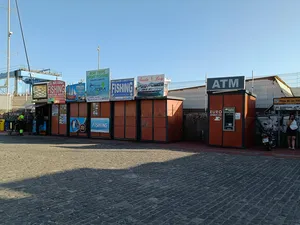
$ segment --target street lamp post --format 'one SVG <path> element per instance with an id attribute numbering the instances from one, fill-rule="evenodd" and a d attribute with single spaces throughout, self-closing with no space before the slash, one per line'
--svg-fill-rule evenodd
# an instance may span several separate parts
<path id="1" fill-rule="evenodd" d="M 9 89 L 10 81 L 9 83 L 10 75 L 10 38 L 12 34 L 11 30 L 10 29 L 10 11 L 11 9 L 10 0 L 8 0 L 8 18 L 7 16 L 8 28 L 7 47 L 7 85 L 7 113 L 9 110 L 9 104 L 10 100 L 9 97 L 10 87 Z"/>

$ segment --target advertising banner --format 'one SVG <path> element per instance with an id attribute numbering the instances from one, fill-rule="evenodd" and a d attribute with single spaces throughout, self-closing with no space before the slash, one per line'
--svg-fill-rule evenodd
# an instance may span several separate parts
<path id="1" fill-rule="evenodd" d="M 298 97 L 283 97 L 281 98 L 274 98 L 273 100 L 273 104 L 276 105 L 293 105 L 293 104 L 295 105 L 300 104 L 300 98 Z"/>
<path id="2" fill-rule="evenodd" d="M 73 133 L 77 133 L 77 132 L 81 133 L 85 133 L 86 131 L 86 122 L 87 122 L 85 117 L 71 117 L 70 120 L 70 132 Z"/>
<path id="3" fill-rule="evenodd" d="M 67 124 L 67 105 L 65 104 L 60 104 L 60 113 L 59 120 L 59 124 Z"/>
<path id="4" fill-rule="evenodd" d="M 66 88 L 66 101 L 69 102 L 78 102 L 85 101 L 85 83 L 77 83 L 79 84 L 68 85 Z"/>
<path id="5" fill-rule="evenodd" d="M 50 81 L 48 84 L 48 103 L 60 104 L 64 104 L 66 102 L 66 98 L 65 83 L 64 81 L 56 80 L 54 81 Z"/>
<path id="6" fill-rule="evenodd" d="M 166 88 L 165 81 L 165 75 L 151 75 L 149 76 L 139 76 L 137 82 L 137 96 L 140 97 L 161 97 L 165 96 L 165 86 Z"/>
<path id="7" fill-rule="evenodd" d="M 107 69 L 103 69 L 91 71 L 87 71 L 86 74 L 87 90 L 87 94 L 86 98 L 87 102 L 98 102 L 109 101 L 109 97 L 110 79 L 110 71 L 107 67 Z"/>
<path id="8" fill-rule="evenodd" d="M 91 132 L 102 133 L 109 133 L 109 118 L 91 118 Z"/>
<path id="9" fill-rule="evenodd" d="M 131 79 L 126 79 L 112 80 L 111 83 L 111 91 L 110 98 L 112 101 L 125 100 L 133 100 L 134 98 L 134 78 L 129 78 Z"/>
<path id="10" fill-rule="evenodd" d="M 67 124 L 67 115 L 65 114 L 61 114 L 59 117 L 59 124 L 63 124 L 61 125 L 66 124 Z"/>
<path id="11" fill-rule="evenodd" d="M 59 105 L 55 104 L 53 104 L 52 107 L 52 116 L 58 116 L 59 110 Z"/>
<path id="12" fill-rule="evenodd" d="M 33 94 L 32 98 L 35 99 L 47 99 L 47 84 L 45 83 L 43 84 L 36 84 L 32 86 L 32 94 Z"/>
<path id="13" fill-rule="evenodd" d="M 47 128 L 46 123 L 46 121 L 44 121 L 44 124 L 39 126 L 39 129 L 40 133 L 45 132 L 46 132 Z M 33 124 L 31 125 L 33 125 L 32 129 L 32 133 L 36 133 L 36 120 L 33 120 Z"/>

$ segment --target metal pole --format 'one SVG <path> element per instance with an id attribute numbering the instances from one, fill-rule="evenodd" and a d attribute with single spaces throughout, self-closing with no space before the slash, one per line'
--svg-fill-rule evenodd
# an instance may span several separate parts
<path id="1" fill-rule="evenodd" d="M 205 114 L 207 111 L 207 74 L 205 74 L 205 107 L 204 105 L 205 109 Z"/>
<path id="2" fill-rule="evenodd" d="M 251 92 L 253 95 L 254 87 L 254 73 L 252 69 L 252 85 Z"/>
<path id="3" fill-rule="evenodd" d="M 97 49 L 98 53 L 98 71 L 100 68 L 100 49 L 99 45 Z"/>
<path id="4" fill-rule="evenodd" d="M 10 12 L 11 8 L 10 4 L 10 0 L 8 0 L 8 15 L 7 19 L 8 25 L 7 35 L 8 33 L 7 44 L 7 113 L 9 110 L 9 101 L 10 101 L 9 97 L 10 87 L 9 89 L 10 81 L 9 83 L 10 75 L 10 38 L 12 34 L 12 32 L 10 30 Z"/>

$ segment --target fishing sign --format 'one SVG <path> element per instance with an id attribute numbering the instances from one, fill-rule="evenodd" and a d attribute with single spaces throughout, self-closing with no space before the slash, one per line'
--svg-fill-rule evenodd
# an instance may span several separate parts
<path id="1" fill-rule="evenodd" d="M 129 78 L 131 79 L 126 79 L 112 80 L 111 83 L 111 89 L 110 98 L 112 101 L 127 100 L 133 100 L 134 98 L 134 94 L 135 90 L 134 85 L 134 78 Z"/>
<path id="2" fill-rule="evenodd" d="M 56 80 L 54 81 L 50 81 L 48 84 L 48 103 L 60 104 L 64 104 L 66 101 L 66 97 L 65 82 L 60 80 Z"/>
<path id="3" fill-rule="evenodd" d="M 110 77 L 110 71 L 108 67 L 107 69 L 103 69 L 91 71 L 87 71 L 86 74 L 86 84 L 87 82 L 86 90 L 87 94 L 86 98 L 87 102 L 98 102 L 109 101 L 109 97 Z"/>

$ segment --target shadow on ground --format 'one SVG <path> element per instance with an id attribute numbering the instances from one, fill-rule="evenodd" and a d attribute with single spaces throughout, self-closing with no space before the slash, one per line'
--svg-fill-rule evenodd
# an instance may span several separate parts
<path id="1" fill-rule="evenodd" d="M 2 134 L 0 137 L 0 144 L 49 144 L 54 146 L 56 145 L 62 148 L 77 150 L 91 149 L 95 149 L 99 150 L 104 149 L 110 149 L 133 150 L 168 150 L 192 152 L 199 152 L 200 149 L 207 148 L 205 145 L 199 142 L 187 143 L 183 142 L 171 143 L 155 143 L 143 142 L 127 141 L 111 140 L 99 139 L 77 138 L 73 137 L 51 136 L 33 136 L 29 135 L 23 136 L 8 136 Z"/>
<path id="2" fill-rule="evenodd" d="M 129 169 L 118 170 L 104 169 L 89 169 L 85 168 L 60 172 L 30 179 L 0 184 L 0 224 L 141 224 L 232 224 L 275 224 L 276 220 L 284 224 L 297 224 L 300 220 L 300 206 L 299 202 L 300 190 L 300 164 L 298 160 L 278 159 L 269 157 L 235 156 L 216 154 L 196 154 L 191 156 L 161 163 L 152 163 L 140 165 Z"/>

